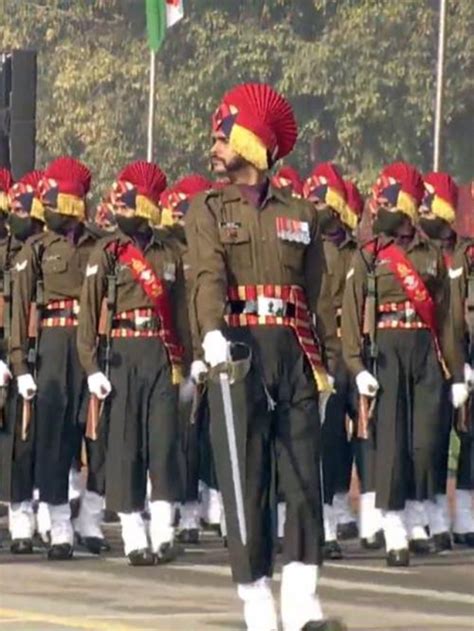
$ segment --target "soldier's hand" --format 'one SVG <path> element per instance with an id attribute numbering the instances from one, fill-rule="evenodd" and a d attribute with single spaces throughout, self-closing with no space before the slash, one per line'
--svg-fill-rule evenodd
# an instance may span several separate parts
<path id="1" fill-rule="evenodd" d="M 0 386 L 6 386 L 9 382 L 12 377 L 12 375 L 7 365 L 4 361 L 0 360 Z"/>
<path id="2" fill-rule="evenodd" d="M 17 385 L 19 394 L 21 395 L 23 399 L 28 400 L 33 399 L 37 391 L 37 386 L 31 374 L 27 373 L 27 374 L 20 375 L 17 379 Z"/>
<path id="3" fill-rule="evenodd" d="M 379 388 L 379 384 L 375 377 L 368 371 L 364 370 L 357 374 L 355 379 L 358 390 L 360 394 L 369 397 L 375 397 L 376 394 Z"/>
<path id="4" fill-rule="evenodd" d="M 474 388 L 474 369 L 467 363 L 465 363 L 464 368 L 464 378 L 469 390 L 473 390 Z"/>
<path id="5" fill-rule="evenodd" d="M 451 398 L 453 406 L 456 409 L 461 408 L 467 401 L 469 397 L 469 389 L 467 383 L 454 383 L 451 387 Z"/>
<path id="6" fill-rule="evenodd" d="M 226 362 L 230 359 L 230 347 L 229 343 L 219 330 L 212 330 L 205 334 L 202 346 L 204 350 L 204 355 L 206 363 L 213 367 L 217 366 L 219 364 Z"/>
<path id="7" fill-rule="evenodd" d="M 101 372 L 97 372 L 88 376 L 87 382 L 90 393 L 96 396 L 100 400 L 105 399 L 110 393 L 112 389 L 112 386 L 108 378 Z"/>
<path id="8" fill-rule="evenodd" d="M 207 374 L 208 369 L 205 363 L 201 360 L 194 360 L 191 365 L 190 374 L 192 381 L 196 384 L 201 383 Z"/>

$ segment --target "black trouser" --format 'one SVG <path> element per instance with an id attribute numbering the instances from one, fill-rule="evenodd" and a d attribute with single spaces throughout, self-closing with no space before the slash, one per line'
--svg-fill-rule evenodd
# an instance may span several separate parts
<path id="1" fill-rule="evenodd" d="M 350 486 L 353 458 L 353 451 L 352 440 L 348 436 L 346 428 L 346 416 L 355 421 L 355 395 L 353 381 L 344 365 L 340 365 L 336 371 L 334 387 L 336 391 L 329 399 L 326 409 L 325 421 L 322 427 L 322 452 L 323 474 L 324 504 L 332 504 L 335 493 L 347 493 Z"/>
<path id="2" fill-rule="evenodd" d="M 0 501 L 16 503 L 32 499 L 34 476 L 34 461 L 35 427 L 34 416 L 31 420 L 26 440 L 22 438 L 22 416 L 23 398 L 17 393 L 16 385 L 13 381 L 8 388 L 8 397 L 3 410 L 3 424 L 0 430 Z"/>
<path id="3" fill-rule="evenodd" d="M 375 434 L 376 464 L 376 506 L 385 510 L 403 510 L 406 500 L 422 500 L 434 498 L 439 483 L 436 468 L 440 433 L 443 428 L 443 403 L 445 382 L 430 332 L 424 330 L 378 330 L 378 378 L 380 385 L 376 413 Z"/>
<path id="4" fill-rule="evenodd" d="M 34 411 L 36 424 L 35 457 L 35 482 L 40 492 L 40 500 L 55 505 L 68 503 L 68 485 L 70 468 L 80 448 L 84 427 L 81 417 L 87 387 L 84 373 L 78 359 L 75 327 L 56 327 L 43 329 L 40 337 L 37 380 L 38 392 L 34 400 Z"/>
<path id="5" fill-rule="evenodd" d="M 317 390 L 310 367 L 292 331 L 284 327 L 261 326 L 249 328 L 236 328 L 228 331 L 229 339 L 249 345 L 253 353 L 251 369 L 245 380 L 234 383 L 231 387 L 240 470 L 243 487 L 248 542 L 244 547 L 240 539 L 225 424 L 222 394 L 219 384 L 210 382 L 209 397 L 211 416 L 211 437 L 219 484 L 223 497 L 228 533 L 228 542 L 233 578 L 237 583 L 247 583 L 272 574 L 273 566 L 272 503 L 275 467 L 278 473 L 278 483 L 286 502 L 286 521 L 283 548 L 283 563 L 297 561 L 309 564 L 320 564 L 323 538 L 320 469 L 320 431 Z M 277 406 L 272 412 L 268 394 Z"/>
<path id="6" fill-rule="evenodd" d="M 445 382 L 443 389 L 443 395 L 441 415 L 441 422 L 439 431 L 436 437 L 437 440 L 434 465 L 437 475 L 436 488 L 435 486 L 436 493 L 441 495 L 446 494 L 447 488 L 448 469 L 449 459 L 449 450 L 451 429 L 453 425 L 454 411 L 450 397 L 450 382 Z"/>
<path id="7" fill-rule="evenodd" d="M 193 411 L 193 402 L 180 403 L 181 435 L 185 457 L 185 491 L 184 502 L 195 502 L 199 500 L 199 484 L 202 454 L 201 445 L 203 439 L 204 427 L 204 422 L 208 427 L 207 415 L 207 392 L 197 395 L 198 404 Z"/>
<path id="8" fill-rule="evenodd" d="M 474 490 L 474 405 L 471 394 L 471 399 L 469 407 L 470 417 L 468 420 L 469 426 L 467 432 L 458 432 L 460 443 L 460 449 L 457 476 L 457 489 L 462 490 Z"/>
<path id="9" fill-rule="evenodd" d="M 141 511 L 144 507 L 146 494 L 147 476 L 151 477 L 152 499 L 179 502 L 183 500 L 183 453 L 180 438 L 178 412 L 178 387 L 172 384 L 172 372 L 166 349 L 159 338 L 118 338 L 113 340 L 110 367 L 110 378 L 113 388 L 109 403 L 106 464 L 106 504 L 108 509 L 120 512 Z"/>

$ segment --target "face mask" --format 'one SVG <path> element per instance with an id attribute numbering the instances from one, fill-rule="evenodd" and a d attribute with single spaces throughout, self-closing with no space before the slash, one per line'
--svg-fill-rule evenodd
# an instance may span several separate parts
<path id="1" fill-rule="evenodd" d="M 341 228 L 341 223 L 337 215 L 335 215 L 333 211 L 329 209 L 324 209 L 317 212 L 318 220 L 321 231 L 324 234 L 331 234 L 336 232 Z"/>
<path id="2" fill-rule="evenodd" d="M 15 214 L 11 214 L 9 217 L 9 223 L 11 234 L 17 239 L 21 241 L 25 241 L 28 237 L 32 235 L 34 231 L 34 224 L 32 218 L 28 216 L 24 217 L 21 217 Z"/>
<path id="3" fill-rule="evenodd" d="M 449 234 L 451 231 L 447 223 L 443 219 L 439 218 L 430 219 L 424 218 L 420 218 L 420 226 L 424 233 L 431 239 L 439 240 L 443 238 L 448 237 L 449 239 Z"/>
<path id="4" fill-rule="evenodd" d="M 77 224 L 77 220 L 69 216 L 61 214 L 46 208 L 44 212 L 45 222 L 47 226 L 51 231 L 61 234 L 65 234 L 69 230 L 74 228 Z"/>
<path id="5" fill-rule="evenodd" d="M 149 224 L 147 220 L 141 217 L 134 216 L 130 217 L 126 217 L 121 215 L 117 215 L 116 220 L 119 228 L 126 236 L 132 237 L 140 233 L 143 234 L 150 230 Z"/>
<path id="6" fill-rule="evenodd" d="M 390 236 L 394 236 L 397 231 L 405 221 L 405 214 L 400 211 L 391 212 L 381 207 L 378 211 L 373 224 L 373 230 L 374 234 L 379 234 L 383 233 Z"/>

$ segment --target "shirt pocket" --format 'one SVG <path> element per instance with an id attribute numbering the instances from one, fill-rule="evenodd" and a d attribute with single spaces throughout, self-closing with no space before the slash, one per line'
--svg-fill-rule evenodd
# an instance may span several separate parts
<path id="1" fill-rule="evenodd" d="M 123 286 L 131 283 L 133 280 L 132 274 L 129 267 L 125 266 L 119 266 L 116 276 L 116 280 L 117 286 Z"/>
<path id="2" fill-rule="evenodd" d="M 304 261 L 307 245 L 303 243 L 293 241 L 289 241 L 278 238 L 279 246 L 281 257 L 282 265 L 288 270 L 299 275 L 303 274 L 304 270 Z"/>
<path id="3" fill-rule="evenodd" d="M 42 267 L 42 271 L 44 276 L 51 277 L 67 273 L 68 267 L 68 263 L 66 260 L 58 258 L 59 259 L 55 259 L 43 261 Z"/>
<path id="4" fill-rule="evenodd" d="M 243 226 L 234 224 L 222 223 L 219 227 L 219 238 L 224 248 L 232 270 L 237 273 L 240 268 L 252 268 L 252 262 L 251 239 L 249 230 Z"/>

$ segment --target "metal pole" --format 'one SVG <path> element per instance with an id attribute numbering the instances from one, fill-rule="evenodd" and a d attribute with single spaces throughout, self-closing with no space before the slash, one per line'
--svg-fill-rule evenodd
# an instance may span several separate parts
<path id="1" fill-rule="evenodd" d="M 434 143 L 433 170 L 437 172 L 440 168 L 441 140 L 442 128 L 443 106 L 444 69 L 445 48 L 446 36 L 446 16 L 447 0 L 440 0 L 439 11 L 438 55 L 437 62 L 436 104 L 435 109 Z"/>
<path id="2" fill-rule="evenodd" d="M 149 87 L 149 101 L 148 120 L 147 143 L 147 161 L 152 163 L 153 157 L 153 131 L 155 107 L 155 92 L 156 60 L 156 52 L 150 49 L 150 64 Z"/>

